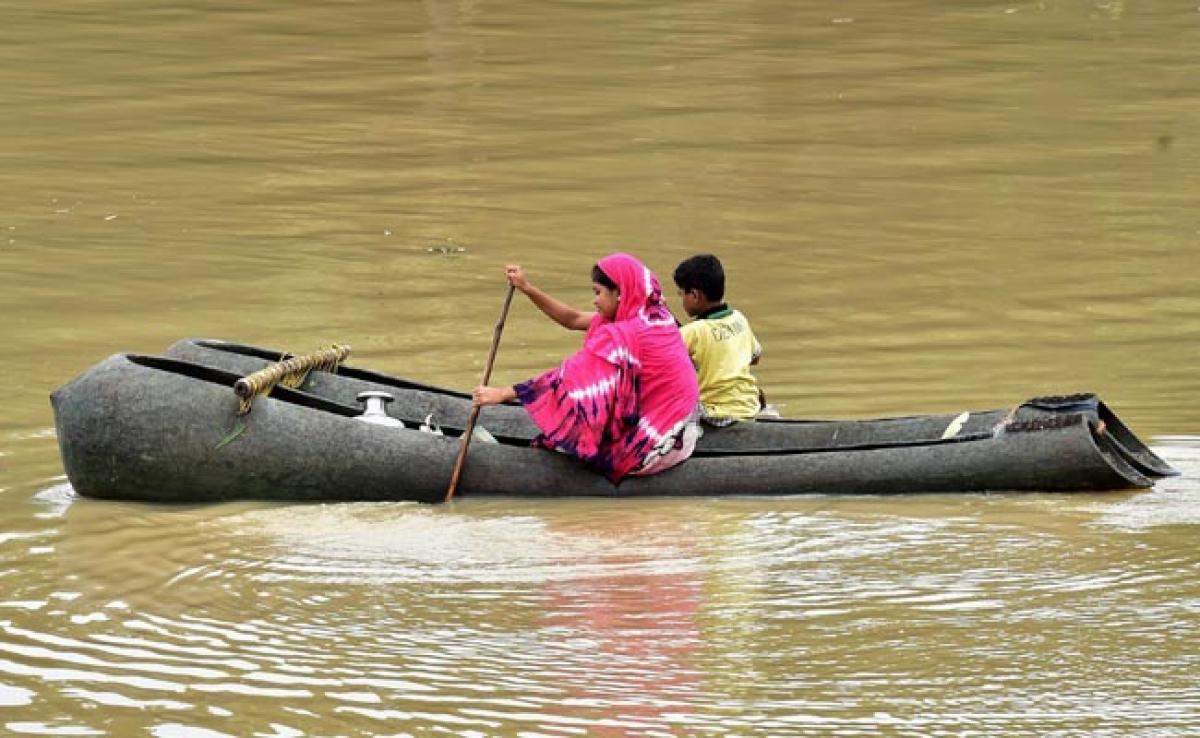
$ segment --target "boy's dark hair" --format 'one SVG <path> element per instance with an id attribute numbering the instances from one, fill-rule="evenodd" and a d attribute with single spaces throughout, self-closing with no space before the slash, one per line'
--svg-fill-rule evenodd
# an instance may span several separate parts
<path id="1" fill-rule="evenodd" d="M 708 300 L 714 302 L 723 301 L 725 288 L 725 276 L 721 261 L 713 254 L 700 254 L 689 258 L 679 264 L 672 275 L 677 286 L 682 290 L 687 291 L 696 289 L 703 293 Z"/>
<path id="2" fill-rule="evenodd" d="M 611 290 L 617 290 L 618 288 L 615 282 L 596 264 L 592 266 L 591 277 L 592 281 L 601 285 Z"/>

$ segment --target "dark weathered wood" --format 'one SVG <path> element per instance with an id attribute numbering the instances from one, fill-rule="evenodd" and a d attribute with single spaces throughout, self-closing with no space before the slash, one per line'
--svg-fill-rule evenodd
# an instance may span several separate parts
<path id="1" fill-rule="evenodd" d="M 77 494 L 91 497 L 192 504 L 235 499 L 337 501 L 402 500 L 442 503 L 473 405 L 471 395 L 354 367 L 342 367 L 337 373 L 313 372 L 297 390 L 278 386 L 247 415 L 238 416 L 239 399 L 231 390 L 239 378 L 277 360 L 281 351 L 219 341 L 188 339 L 171 346 L 167 358 L 117 353 L 52 393 L 58 443 L 67 475 Z M 500 442 L 471 447 L 471 473 L 462 472 L 455 496 L 498 495 L 531 497 L 600 496 L 604 497 L 828 494 L 902 494 L 915 492 L 1104 490 L 1151 486 L 1154 479 L 1178 473 L 1153 453 L 1098 396 L 1038 397 L 1000 409 L 865 420 L 773 420 L 708 430 L 689 461 L 659 475 L 626 479 L 618 487 L 577 459 L 529 446 L 538 429 L 516 402 L 483 408 L 477 418 Z M 362 422 L 356 396 L 363 391 L 385 391 L 397 397 L 388 414 L 405 422 L 405 429 Z M 449 435 L 425 434 L 416 427 L 432 414 Z"/>
<path id="2" fill-rule="evenodd" d="M 1152 452 L 1105 403 L 1092 395 L 1082 395 L 1082 404 L 1071 398 L 1037 397 L 1013 407 L 972 412 L 961 426 L 959 412 L 853 421 L 782 419 L 736 424 L 722 429 L 709 428 L 698 442 L 694 457 L 860 450 L 991 437 L 1001 425 L 1026 423 L 1068 412 L 1080 412 L 1105 430 L 1100 434 L 1121 458 L 1149 477 L 1175 476 L 1176 471 Z M 466 393 L 352 366 L 342 366 L 336 374 L 312 372 L 300 388 L 306 394 L 355 409 L 359 392 L 384 391 L 396 396 L 388 413 L 415 428 L 431 413 L 443 428 L 455 435 L 464 428 L 472 409 L 471 396 Z M 166 356 L 192 363 L 245 375 L 276 361 L 282 350 L 209 339 L 182 339 L 167 349 Z M 541 432 L 519 404 L 507 403 L 483 409 L 478 418 L 494 436 L 508 443 L 527 444 Z M 949 427 L 956 427 L 958 432 L 946 438 Z M 445 488 L 437 490 L 439 499 Z"/>

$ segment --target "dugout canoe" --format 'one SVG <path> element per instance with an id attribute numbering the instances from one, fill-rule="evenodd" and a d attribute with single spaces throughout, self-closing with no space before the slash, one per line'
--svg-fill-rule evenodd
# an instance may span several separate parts
<path id="1" fill-rule="evenodd" d="M 115 354 L 51 394 L 60 449 L 69 481 L 79 494 L 91 497 L 176 503 L 194 503 L 241 499 L 308 501 L 397 500 L 442 501 L 457 452 L 460 428 L 451 411 L 467 406 L 466 395 L 343 366 L 334 374 L 314 371 L 300 388 L 274 387 L 268 395 L 255 398 L 250 413 L 238 416 L 241 400 L 233 389 L 246 373 L 181 358 L 178 344 L 169 356 Z M 503 424 L 502 412 L 483 420 L 500 442 L 473 443 L 457 496 L 675 496 L 915 493 L 919 492 L 1111 490 L 1152 486 L 1154 477 L 1175 472 L 1154 456 L 1156 471 L 1135 468 L 1097 412 L 1069 408 L 1100 406 L 1075 400 L 1054 411 L 1032 406 L 977 414 L 1000 419 L 987 433 L 965 432 L 975 416 L 919 416 L 871 421 L 781 421 L 746 424 L 749 428 L 707 432 L 705 446 L 684 465 L 652 477 L 627 479 L 617 487 L 577 460 L 528 446 L 528 434 L 515 422 Z M 359 405 L 341 400 L 349 386 L 356 397 L 363 385 L 416 392 L 406 406 L 399 398 L 390 409 L 421 412 L 433 406 L 443 412 L 443 436 L 362 422 Z M 763 444 L 781 437 L 786 441 L 770 448 Z M 948 423 L 963 426 L 950 435 Z"/>
<path id="2" fill-rule="evenodd" d="M 853 421 L 786 419 L 764 419 L 723 429 L 708 429 L 698 444 L 698 451 L 711 454 L 765 454 L 822 450 L 867 450 L 889 445 L 909 446 L 946 441 L 985 440 L 994 436 L 1000 428 L 1009 433 L 1029 431 L 1079 413 L 1099 437 L 1099 446 L 1150 479 L 1176 475 L 1176 471 L 1154 453 L 1093 393 L 1035 397 L 1011 408 Z M 356 396 L 363 391 L 384 391 L 395 397 L 387 412 L 413 427 L 432 415 L 439 423 L 457 431 L 463 429 L 470 411 L 469 394 L 353 366 L 342 366 L 334 373 L 310 372 L 298 389 L 347 406 L 357 406 Z M 290 352 L 215 339 L 186 338 L 167 348 L 167 356 L 245 375 L 292 356 Z M 483 408 L 478 421 L 488 430 L 515 440 L 531 440 L 539 432 L 519 404 Z"/>

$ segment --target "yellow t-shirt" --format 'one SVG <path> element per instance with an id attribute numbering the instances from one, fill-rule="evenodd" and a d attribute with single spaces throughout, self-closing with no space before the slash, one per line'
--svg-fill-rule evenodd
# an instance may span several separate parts
<path id="1" fill-rule="evenodd" d="M 757 381 L 750 371 L 751 362 L 761 354 L 761 347 L 750 328 L 747 320 L 739 311 L 726 308 L 681 326 L 681 334 L 697 372 L 701 404 L 707 416 L 717 418 L 753 419 L 760 408 L 759 393 Z"/>

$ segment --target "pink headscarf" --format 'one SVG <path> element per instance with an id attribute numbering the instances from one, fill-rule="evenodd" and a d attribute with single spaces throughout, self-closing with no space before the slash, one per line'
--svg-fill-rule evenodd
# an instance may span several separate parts
<path id="1" fill-rule="evenodd" d="M 657 277 L 636 258 L 626 253 L 618 252 L 604 257 L 598 262 L 598 266 L 617 286 L 621 297 L 614 323 L 619 323 L 637 318 L 648 324 L 667 323 L 675 327 L 674 318 L 663 301 L 661 286 Z"/>
<path id="2" fill-rule="evenodd" d="M 564 361 L 561 366 L 516 387 L 518 397 L 542 433 L 536 444 L 565 451 L 599 467 L 615 484 L 650 458 L 671 448 L 696 408 L 698 397 L 696 375 L 674 319 L 664 303 L 658 278 L 630 254 L 616 253 L 600 259 L 598 266 L 617 286 L 621 298 L 613 321 L 597 314 L 590 324 L 581 350 Z"/>

